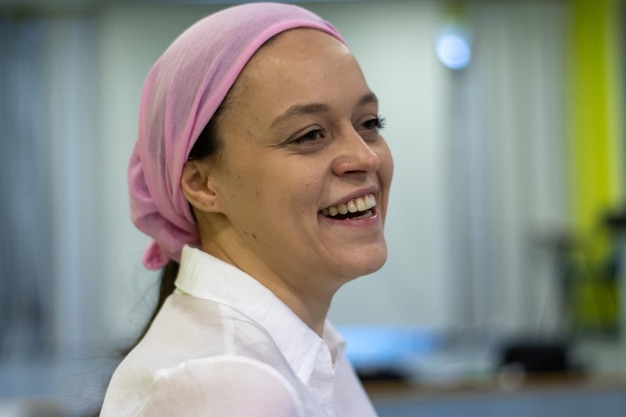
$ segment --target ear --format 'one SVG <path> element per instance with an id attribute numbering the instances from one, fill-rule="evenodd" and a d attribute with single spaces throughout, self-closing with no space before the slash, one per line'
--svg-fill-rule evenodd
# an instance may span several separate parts
<path id="1" fill-rule="evenodd" d="M 212 177 L 209 173 L 210 169 L 207 162 L 198 160 L 199 161 L 189 161 L 184 164 L 181 181 L 181 187 L 184 195 L 191 205 L 197 209 L 206 212 L 221 212 L 218 195 L 212 181 Z"/>

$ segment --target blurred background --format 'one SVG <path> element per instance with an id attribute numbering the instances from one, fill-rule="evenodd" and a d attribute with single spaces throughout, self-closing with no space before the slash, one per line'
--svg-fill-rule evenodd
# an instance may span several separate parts
<path id="1" fill-rule="evenodd" d="M 381 113 L 388 121 L 384 134 L 394 155 L 396 168 L 387 223 L 389 260 L 382 270 L 347 285 L 337 294 L 330 316 L 347 337 L 349 354 L 370 390 L 381 416 L 534 415 L 626 416 L 626 300 L 624 168 L 626 138 L 624 129 L 626 2 L 617 0 L 405 0 L 337 1 L 299 2 L 333 23 L 345 37 L 381 102 Z M 0 0 L 0 416 L 88 416 L 98 408 L 110 375 L 121 354 L 145 322 L 156 296 L 157 276 L 141 267 L 141 257 L 148 240 L 130 223 L 125 170 L 135 138 L 140 91 L 148 69 L 179 33 L 198 19 L 235 2 L 199 0 Z M 545 376 L 533 385 L 528 375 Z"/>

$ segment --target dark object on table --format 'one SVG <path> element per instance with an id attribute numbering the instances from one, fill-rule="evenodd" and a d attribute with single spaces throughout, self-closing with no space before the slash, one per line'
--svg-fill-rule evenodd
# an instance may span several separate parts
<path id="1" fill-rule="evenodd" d="M 525 340 L 516 340 L 503 345 L 501 349 L 501 360 L 500 364 L 501 368 L 513 367 L 518 367 L 526 373 L 533 374 L 557 373 L 570 372 L 579 372 L 582 370 L 581 366 L 572 360 L 569 343 L 561 340 L 538 340 L 529 339 Z"/>
<path id="2" fill-rule="evenodd" d="M 407 373 L 396 369 L 390 368 L 364 369 L 358 369 L 357 367 L 356 371 L 358 376 L 361 381 L 403 381 L 407 379 Z"/>

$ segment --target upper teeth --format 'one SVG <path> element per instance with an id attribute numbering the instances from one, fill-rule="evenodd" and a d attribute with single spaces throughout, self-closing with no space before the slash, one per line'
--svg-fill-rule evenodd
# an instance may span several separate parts
<path id="1" fill-rule="evenodd" d="M 339 214 L 344 215 L 348 213 L 355 213 L 365 211 L 370 209 L 376 206 L 376 202 L 375 198 L 373 194 L 369 194 L 369 195 L 351 200 L 346 203 L 339 204 L 339 205 L 326 208 L 321 211 L 324 216 L 335 216 Z"/>

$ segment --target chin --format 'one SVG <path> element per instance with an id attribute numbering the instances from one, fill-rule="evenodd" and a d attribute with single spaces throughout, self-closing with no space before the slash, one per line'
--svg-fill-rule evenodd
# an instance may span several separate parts
<path id="1" fill-rule="evenodd" d="M 385 264 L 387 257 L 386 246 L 383 250 L 379 250 L 373 253 L 370 251 L 362 251 L 357 259 L 353 259 L 350 263 L 350 273 L 348 275 L 351 279 L 355 279 L 361 276 L 368 275 L 377 271 Z"/>

